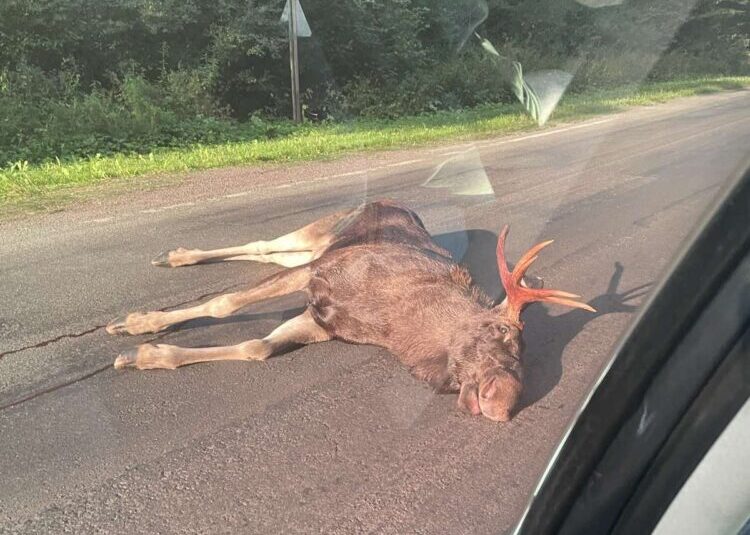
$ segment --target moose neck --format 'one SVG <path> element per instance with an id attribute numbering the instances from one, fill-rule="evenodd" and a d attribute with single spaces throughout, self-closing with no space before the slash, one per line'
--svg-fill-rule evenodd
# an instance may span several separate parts
<path id="1" fill-rule="evenodd" d="M 447 390 L 456 390 L 464 378 L 469 363 L 480 339 L 487 334 L 489 326 L 499 319 L 496 312 L 490 308 L 489 299 L 480 298 L 470 293 L 444 300 L 437 306 L 430 307 L 428 312 L 417 318 L 413 318 L 410 324 L 413 328 L 408 332 L 394 332 L 390 338 L 389 349 L 420 378 L 427 381 L 437 388 Z"/>

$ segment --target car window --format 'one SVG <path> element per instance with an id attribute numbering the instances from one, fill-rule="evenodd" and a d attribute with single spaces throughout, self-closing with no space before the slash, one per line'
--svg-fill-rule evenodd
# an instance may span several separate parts
<path id="1" fill-rule="evenodd" d="M 747 0 L 570 0 L 220 0 L 11 0 L 0 3 L 0 302 L 0 475 L 0 532 L 156 532 L 497 533 L 514 527 L 574 419 L 637 317 L 665 279 L 678 253 L 748 157 L 750 58 Z"/>
<path id="2" fill-rule="evenodd" d="M 750 464 L 747 454 L 748 433 L 750 429 L 750 403 L 746 402 L 714 444 L 686 482 L 667 510 L 654 531 L 655 535 L 664 535 L 674 533 L 741 533 L 744 526 L 750 516 L 750 489 L 747 484 L 749 475 L 747 471 Z"/>

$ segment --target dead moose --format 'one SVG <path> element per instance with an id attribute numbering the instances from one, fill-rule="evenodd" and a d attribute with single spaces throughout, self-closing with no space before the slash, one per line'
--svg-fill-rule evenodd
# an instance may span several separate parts
<path id="1" fill-rule="evenodd" d="M 225 294 L 194 307 L 165 312 L 132 313 L 106 326 L 111 334 L 138 334 L 159 332 L 179 322 L 201 317 L 224 318 L 246 305 L 300 291 L 307 292 L 307 310 L 279 326 L 264 338 L 224 347 L 186 348 L 163 344 L 143 344 L 116 357 L 115 368 L 170 369 L 199 362 L 226 360 L 263 360 L 291 346 L 333 340 L 380 346 L 395 354 L 417 378 L 427 381 L 440 392 L 459 392 L 458 406 L 473 415 L 481 414 L 495 421 L 509 421 L 519 400 L 523 383 L 522 353 L 523 349 L 521 312 L 530 302 L 543 301 L 594 311 L 590 306 L 577 300 L 579 296 L 562 291 L 528 287 L 523 276 L 540 251 L 552 241 L 540 242 L 524 254 L 511 273 L 503 255 L 508 226 L 501 230 L 497 246 L 497 260 L 506 298 L 497 306 L 473 283 L 470 274 L 431 238 L 417 214 L 396 202 L 383 200 L 329 215 L 299 230 L 270 241 L 258 241 L 240 246 L 207 251 L 179 249 L 161 254 L 151 262 L 156 266 L 177 267 L 219 260 L 246 260 L 277 263 L 287 268 L 246 290 Z"/>

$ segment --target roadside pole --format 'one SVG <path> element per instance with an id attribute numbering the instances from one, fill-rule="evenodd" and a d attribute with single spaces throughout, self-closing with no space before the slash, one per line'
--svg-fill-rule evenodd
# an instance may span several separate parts
<path id="1" fill-rule="evenodd" d="M 297 8 L 298 0 L 288 0 L 289 10 L 289 41 L 290 61 L 291 83 L 293 118 L 294 122 L 302 122 L 302 114 L 300 98 L 299 71 L 297 16 Z"/>

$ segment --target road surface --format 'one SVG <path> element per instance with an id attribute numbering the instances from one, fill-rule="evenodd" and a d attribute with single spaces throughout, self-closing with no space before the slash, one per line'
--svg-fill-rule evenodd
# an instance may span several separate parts
<path id="1" fill-rule="evenodd" d="M 730 175 L 747 157 L 750 134 L 750 92 L 735 92 L 693 98 L 524 135 L 421 149 L 354 156 L 333 162 L 198 172 L 179 185 L 84 204 L 68 211 L 0 224 L 0 497 L 0 533 L 501 533 L 517 519 L 559 438 L 644 296 L 627 292 L 655 282 Z M 493 254 L 497 230 L 506 222 L 512 225 L 507 252 L 512 259 L 541 237 L 557 239 L 533 268 L 550 286 L 580 293 L 599 310 L 594 314 L 533 304 L 526 313 L 528 383 L 523 408 L 511 423 L 499 424 L 458 414 L 454 396 L 435 395 L 382 350 L 336 342 L 306 347 L 264 363 L 216 362 L 169 371 L 115 371 L 110 365 L 120 350 L 150 339 L 186 346 L 225 345 L 265 335 L 304 303 L 298 295 L 246 309 L 230 319 L 194 321 L 162 336 L 111 337 L 102 326 L 124 312 L 190 304 L 253 282 L 277 270 L 276 266 L 238 262 L 174 269 L 153 268 L 148 261 L 159 252 L 178 246 L 211 248 L 278 236 L 336 209 L 379 197 L 397 198 L 418 210 L 432 232 L 469 265 L 477 280 L 496 296 L 500 291 Z"/>

